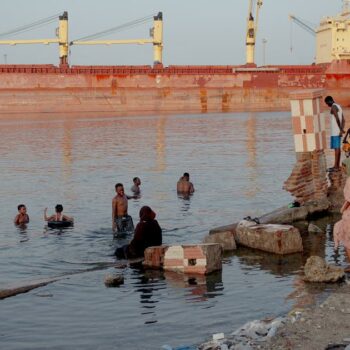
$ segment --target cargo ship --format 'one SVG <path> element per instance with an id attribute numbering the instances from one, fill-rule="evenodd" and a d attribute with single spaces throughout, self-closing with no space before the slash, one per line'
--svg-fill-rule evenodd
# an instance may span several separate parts
<path id="1" fill-rule="evenodd" d="M 57 43 L 59 47 L 60 64 L 56 66 L 52 64 L 42 65 L 0 65 L 0 116 L 33 113 L 99 115 L 124 115 L 150 113 L 199 113 L 245 111 L 281 111 L 289 109 L 289 92 L 298 89 L 321 88 L 346 107 L 350 107 L 350 39 L 349 0 L 344 0 L 343 10 L 339 15 L 324 18 L 315 32 L 316 38 L 316 62 L 310 65 L 278 65 L 258 67 L 254 61 L 256 33 L 261 0 L 250 0 L 247 23 L 246 48 L 246 64 L 227 66 L 196 66 L 162 65 L 163 37 L 163 17 L 161 12 L 153 18 L 154 24 L 150 39 L 95 41 L 87 40 L 68 42 L 68 15 L 65 11 L 59 18 L 58 38 L 42 40 L 0 40 L 0 44 L 8 45 L 47 43 Z M 154 64 L 141 66 L 70 66 L 68 60 L 69 45 L 127 44 L 131 43 L 153 44 Z"/>

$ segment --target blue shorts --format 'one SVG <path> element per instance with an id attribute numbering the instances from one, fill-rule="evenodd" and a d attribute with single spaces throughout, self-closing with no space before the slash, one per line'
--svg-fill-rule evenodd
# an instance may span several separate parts
<path id="1" fill-rule="evenodd" d="M 333 149 L 340 149 L 341 147 L 341 136 L 331 136 L 330 143 L 330 148 Z"/>

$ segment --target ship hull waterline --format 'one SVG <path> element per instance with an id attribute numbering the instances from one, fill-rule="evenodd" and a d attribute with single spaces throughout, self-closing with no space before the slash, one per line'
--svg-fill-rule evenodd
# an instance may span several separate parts
<path id="1" fill-rule="evenodd" d="M 173 66 L 157 68 L 146 66 L 87 66 L 57 67 L 50 65 L 0 65 L 0 117 L 28 114 L 37 114 L 108 115 L 112 116 L 146 114 L 209 113 L 260 111 L 286 111 L 290 109 L 289 92 L 301 89 L 320 88 L 325 90 L 325 94 L 333 95 L 336 100 L 345 107 L 350 106 L 350 65 L 348 61 L 336 61 L 329 65 L 251 67 L 241 66 Z"/>

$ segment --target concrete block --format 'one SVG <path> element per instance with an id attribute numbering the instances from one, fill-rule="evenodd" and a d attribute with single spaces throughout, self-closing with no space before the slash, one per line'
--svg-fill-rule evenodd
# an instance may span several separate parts
<path id="1" fill-rule="evenodd" d="M 208 235 L 204 238 L 203 243 L 216 243 L 220 244 L 224 252 L 225 251 L 229 251 L 236 250 L 236 243 L 234 238 L 234 234 L 230 231 L 221 231 L 223 232 L 218 232 L 211 234 Z"/>
<path id="2" fill-rule="evenodd" d="M 144 267 L 163 269 L 166 271 L 170 271 L 205 275 L 218 270 L 222 270 L 222 265 L 221 261 L 222 255 L 222 249 L 220 244 L 187 244 L 185 245 L 152 247 L 148 247 L 145 251 Z"/>
<path id="3" fill-rule="evenodd" d="M 144 253 L 144 263 L 143 261 L 144 266 L 157 269 L 162 269 L 164 264 L 164 257 L 167 247 L 168 246 L 164 245 L 163 246 L 159 246 L 151 247 L 147 248 Z"/>
<path id="4" fill-rule="evenodd" d="M 303 251 L 302 240 L 298 229 L 289 225 L 261 224 L 257 225 L 252 223 L 247 224 L 244 220 L 238 224 L 236 231 L 236 240 L 238 244 L 252 248 L 261 250 L 277 254 L 289 254 Z"/>

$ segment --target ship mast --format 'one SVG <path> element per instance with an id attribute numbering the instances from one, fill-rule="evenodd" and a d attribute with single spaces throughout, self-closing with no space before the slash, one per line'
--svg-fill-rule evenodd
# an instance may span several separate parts
<path id="1" fill-rule="evenodd" d="M 249 65 L 255 64 L 255 49 L 256 37 L 258 25 L 259 12 L 261 7 L 263 3 L 263 1 L 261 0 L 249 0 L 249 6 L 247 23 L 246 44 L 246 64 Z M 256 1 L 256 8 L 255 19 L 253 15 L 254 7 L 255 1 Z"/>

